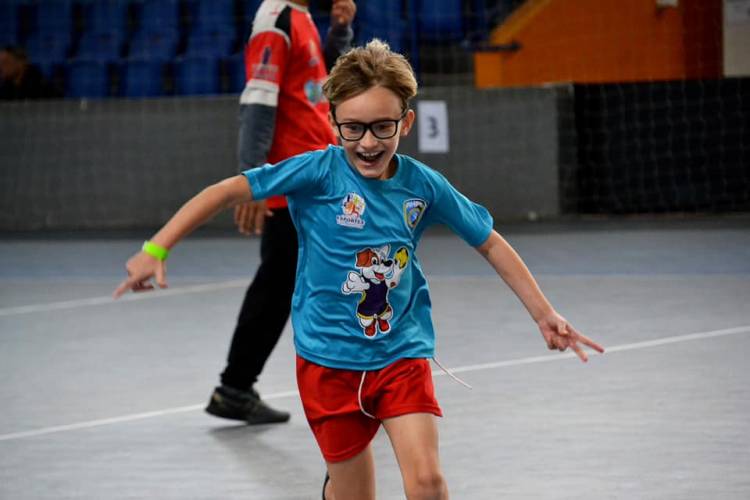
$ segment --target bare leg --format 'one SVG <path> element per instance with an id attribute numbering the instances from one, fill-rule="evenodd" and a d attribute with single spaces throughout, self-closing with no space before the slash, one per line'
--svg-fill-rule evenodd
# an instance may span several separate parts
<path id="1" fill-rule="evenodd" d="M 333 463 L 327 462 L 327 468 L 331 479 L 326 487 L 325 498 L 329 500 L 375 500 L 375 476 L 373 455 L 370 444 L 366 449 L 356 456 L 345 461 Z"/>
<path id="2" fill-rule="evenodd" d="M 426 413 L 414 413 L 384 420 L 383 424 L 389 436 L 401 470 L 406 496 L 409 500 L 445 500 L 449 498 L 447 486 L 441 470 L 438 449 L 438 435 L 435 415 Z"/>

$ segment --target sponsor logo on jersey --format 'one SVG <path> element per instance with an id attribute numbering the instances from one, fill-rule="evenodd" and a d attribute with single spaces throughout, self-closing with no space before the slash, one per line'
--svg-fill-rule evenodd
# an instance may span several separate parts
<path id="1" fill-rule="evenodd" d="M 404 219 L 408 227 L 413 230 L 419 223 L 425 211 L 427 204 L 423 199 L 407 199 L 403 205 L 403 213 Z"/>
<path id="2" fill-rule="evenodd" d="M 362 216 L 364 214 L 366 206 L 365 200 L 358 193 L 348 193 L 342 200 L 340 205 L 343 213 L 338 215 L 337 214 L 336 223 L 342 226 L 360 229 L 364 228 L 365 222 Z"/>
<path id="3" fill-rule="evenodd" d="M 278 65 L 270 64 L 272 54 L 272 50 L 270 46 L 265 46 L 261 56 L 261 62 L 251 66 L 252 70 L 252 78 L 262 80 L 272 81 L 275 82 L 278 77 Z"/>

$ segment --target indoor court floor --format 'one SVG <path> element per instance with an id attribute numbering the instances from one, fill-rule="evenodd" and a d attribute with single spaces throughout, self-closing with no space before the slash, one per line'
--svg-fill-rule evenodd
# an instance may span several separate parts
<path id="1" fill-rule="evenodd" d="M 467 390 L 434 367 L 437 395 L 446 416 L 439 421 L 442 463 L 452 499 L 486 500 L 507 499 L 747 500 L 750 493 L 750 218 L 741 217 L 599 220 L 558 223 L 515 224 L 498 228 L 524 258 L 554 306 L 578 328 L 608 349 L 584 365 L 570 353 L 549 352 L 521 304 L 475 251 L 451 234 L 438 231 L 426 235 L 418 252 L 430 282 L 439 361 L 474 387 Z M 124 262 L 148 235 L 4 235 L 0 248 L 0 500 L 83 499 L 201 499 L 318 500 L 325 468 L 301 409 L 296 392 L 291 328 L 286 330 L 257 387 L 271 405 L 293 412 L 289 424 L 253 427 L 208 416 L 202 410 L 219 376 L 244 290 L 258 262 L 258 240 L 205 232 L 189 238 L 174 250 L 169 263 L 169 290 L 111 300 L 110 293 L 124 276 Z M 400 476 L 386 436 L 381 430 L 374 440 L 379 500 L 403 498 Z"/>

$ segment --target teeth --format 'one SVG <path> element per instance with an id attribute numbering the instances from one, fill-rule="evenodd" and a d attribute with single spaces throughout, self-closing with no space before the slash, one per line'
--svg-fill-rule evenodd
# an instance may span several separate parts
<path id="1" fill-rule="evenodd" d="M 376 153 L 358 153 L 361 157 L 367 160 L 371 160 L 379 156 L 380 154 L 380 152 Z"/>

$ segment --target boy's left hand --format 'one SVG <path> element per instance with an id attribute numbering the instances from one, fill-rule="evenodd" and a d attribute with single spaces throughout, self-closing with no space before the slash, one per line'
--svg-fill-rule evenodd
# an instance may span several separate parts
<path id="1" fill-rule="evenodd" d="M 590 348 L 600 353 L 604 353 L 604 347 L 579 332 L 574 328 L 561 316 L 557 312 L 553 312 L 539 320 L 537 324 L 550 350 L 566 351 L 570 347 L 584 363 L 588 360 L 588 356 L 581 346 L 581 344 Z"/>
<path id="2" fill-rule="evenodd" d="M 330 16 L 332 25 L 337 26 L 350 26 L 356 13 L 356 6 L 353 0 L 333 0 Z"/>
<path id="3" fill-rule="evenodd" d="M 155 278 L 157 285 L 161 288 L 167 288 L 166 275 L 166 267 L 165 263 L 142 251 L 129 259 L 126 265 L 126 269 L 128 274 L 128 278 L 121 282 L 113 293 L 113 298 L 117 299 L 128 290 L 136 292 L 148 291 L 155 289 L 150 279 Z"/>

